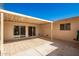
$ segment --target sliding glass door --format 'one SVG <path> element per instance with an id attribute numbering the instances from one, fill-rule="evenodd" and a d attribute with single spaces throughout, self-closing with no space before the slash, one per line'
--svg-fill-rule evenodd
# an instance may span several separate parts
<path id="1" fill-rule="evenodd" d="M 77 41 L 79 41 L 79 29 L 77 32 Z"/>
<path id="2" fill-rule="evenodd" d="M 36 36 L 36 27 L 29 26 L 28 29 L 28 35 L 31 36 Z"/>
<path id="3" fill-rule="evenodd" d="M 14 26 L 14 36 L 16 37 L 20 37 L 18 36 L 22 37 L 25 37 L 26 33 L 26 31 L 25 26 Z M 28 29 L 28 34 L 29 38 L 31 36 L 36 36 L 36 27 L 32 26 L 29 26 Z"/>
<path id="4" fill-rule="evenodd" d="M 36 28 L 34 26 L 32 30 L 33 30 L 33 36 L 37 35 L 36 34 Z"/>
<path id="5" fill-rule="evenodd" d="M 20 26 L 20 32 L 21 30 L 20 35 L 25 35 L 26 34 L 25 27 L 26 26 Z"/>

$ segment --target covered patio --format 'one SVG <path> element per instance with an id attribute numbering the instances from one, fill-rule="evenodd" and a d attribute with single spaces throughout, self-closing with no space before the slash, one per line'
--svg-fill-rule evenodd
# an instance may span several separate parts
<path id="1" fill-rule="evenodd" d="M 21 14 L 8 11 L 4 10 L 1 10 L 3 14 L 4 19 L 3 17 L 3 19 L 4 23 L 3 21 L 4 27 L 4 37 L 3 41 L 4 45 L 4 55 L 16 55 L 16 53 L 20 53 L 19 52 L 27 50 L 33 48 L 42 44 L 49 44 L 50 42 L 40 39 L 40 37 L 45 37 L 49 39 L 50 41 L 51 39 L 51 33 L 50 35 L 51 31 L 51 24 L 52 26 L 51 21 L 44 20 L 42 19 L 29 16 Z M 34 28 L 30 30 L 29 31 L 29 27 Z M 18 28 L 19 26 L 19 30 Z"/>
<path id="2" fill-rule="evenodd" d="M 46 37 L 51 39 L 51 30 L 52 32 L 51 28 L 51 24 L 52 26 L 51 21 L 44 20 L 42 19 L 29 16 L 21 14 L 8 11 L 2 10 L 3 12 L 4 20 L 3 18 L 4 24 L 4 41 L 6 42 L 11 41 L 15 41 L 19 39 L 20 39 L 20 40 L 25 38 L 25 39 L 29 38 L 40 37 Z"/>

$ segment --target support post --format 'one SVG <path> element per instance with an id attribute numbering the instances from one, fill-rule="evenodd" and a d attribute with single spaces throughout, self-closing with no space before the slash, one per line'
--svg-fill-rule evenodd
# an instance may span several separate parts
<path id="1" fill-rule="evenodd" d="M 4 36 L 2 35 L 4 35 L 3 31 L 5 30 L 3 29 L 4 23 L 3 24 L 4 20 L 3 17 L 4 19 L 4 15 L 5 14 L 1 13 L 1 34 L 0 32 L 1 36 L 1 56 L 5 55 L 4 54 L 4 46 L 3 48 L 4 41 Z"/>
<path id="2" fill-rule="evenodd" d="M 53 38 L 53 33 L 52 35 L 53 29 L 53 22 L 51 22 L 51 41 Z"/>

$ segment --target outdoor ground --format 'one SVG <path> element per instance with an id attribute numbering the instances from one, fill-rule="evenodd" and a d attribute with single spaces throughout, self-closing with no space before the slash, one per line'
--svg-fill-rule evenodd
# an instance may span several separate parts
<path id="1" fill-rule="evenodd" d="M 11 42 L 5 43 L 4 45 L 5 49 L 4 47 L 4 52 L 5 54 L 3 55 L 7 55 L 5 56 L 9 55 L 13 56 L 12 55 L 16 56 L 14 55 L 19 56 L 47 56 L 45 55 L 50 56 L 79 56 L 79 44 L 73 43 L 68 42 L 60 40 L 55 40 L 49 41 L 48 39 L 44 38 L 34 38 L 32 39 L 28 39 L 22 40 Z"/>

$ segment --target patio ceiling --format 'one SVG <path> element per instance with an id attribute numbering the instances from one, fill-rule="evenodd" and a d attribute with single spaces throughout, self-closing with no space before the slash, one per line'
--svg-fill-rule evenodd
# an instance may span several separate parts
<path id="1" fill-rule="evenodd" d="M 19 22 L 29 23 L 40 24 L 50 23 L 51 21 L 44 20 L 42 19 L 29 16 L 28 16 L 21 14 L 16 13 L 3 10 L 2 11 L 4 14 L 4 20 L 6 21 Z"/>

